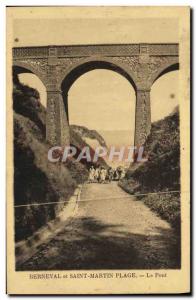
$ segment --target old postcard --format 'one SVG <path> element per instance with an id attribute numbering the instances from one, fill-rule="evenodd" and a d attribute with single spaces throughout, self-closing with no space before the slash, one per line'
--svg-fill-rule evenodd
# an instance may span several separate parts
<path id="1" fill-rule="evenodd" d="M 7 7 L 7 290 L 8 294 L 176 294 L 190 293 L 190 7 Z"/>

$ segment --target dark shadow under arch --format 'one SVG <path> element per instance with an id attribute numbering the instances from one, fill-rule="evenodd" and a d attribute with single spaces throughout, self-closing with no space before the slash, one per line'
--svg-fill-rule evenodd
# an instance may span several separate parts
<path id="1" fill-rule="evenodd" d="M 78 66 L 69 72 L 65 77 L 62 82 L 61 87 L 65 108 L 67 115 L 68 122 L 69 122 L 68 105 L 68 94 L 69 90 L 73 84 L 79 77 L 88 72 L 97 69 L 101 69 L 110 70 L 116 72 L 126 78 L 130 83 L 136 92 L 136 85 L 134 81 L 128 73 L 120 67 L 110 62 L 104 61 L 99 61 L 95 60 L 97 61 L 92 61 L 84 63 Z"/>

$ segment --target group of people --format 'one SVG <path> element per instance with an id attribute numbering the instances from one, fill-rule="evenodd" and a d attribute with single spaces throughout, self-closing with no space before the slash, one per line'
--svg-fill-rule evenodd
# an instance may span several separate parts
<path id="1" fill-rule="evenodd" d="M 88 184 L 89 183 L 94 183 L 96 182 L 101 183 L 105 183 L 110 182 L 114 180 L 119 180 L 125 177 L 125 170 L 123 167 L 119 167 L 115 169 L 111 168 L 113 167 L 106 168 L 102 166 L 97 167 L 91 166 L 89 170 Z"/>

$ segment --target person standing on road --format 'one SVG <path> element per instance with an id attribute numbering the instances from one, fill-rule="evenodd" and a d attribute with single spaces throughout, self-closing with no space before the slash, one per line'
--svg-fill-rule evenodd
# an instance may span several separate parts
<path id="1" fill-rule="evenodd" d="M 105 183 L 106 182 L 105 179 L 106 181 L 106 176 L 107 172 L 105 168 L 103 166 L 100 173 L 100 183 Z"/>
<path id="2" fill-rule="evenodd" d="M 95 178 L 95 170 L 93 166 L 91 166 L 89 170 L 89 174 L 88 183 L 90 183 L 94 182 Z"/>
<path id="3" fill-rule="evenodd" d="M 114 171 L 111 166 L 108 170 L 108 179 L 110 183 L 113 179 L 114 173 Z"/>
<path id="4" fill-rule="evenodd" d="M 119 177 L 120 180 L 124 178 L 126 173 L 124 168 L 121 168 L 120 179 Z"/>
<path id="5" fill-rule="evenodd" d="M 100 169 L 98 166 L 95 170 L 95 182 L 99 182 L 100 174 Z"/>
<path id="6" fill-rule="evenodd" d="M 114 179 L 115 181 L 119 180 L 119 174 L 118 169 L 115 169 L 114 172 Z"/>

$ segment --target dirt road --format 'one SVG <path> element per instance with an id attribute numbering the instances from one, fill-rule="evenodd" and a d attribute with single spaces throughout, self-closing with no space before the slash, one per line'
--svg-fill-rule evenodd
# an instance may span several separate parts
<path id="1" fill-rule="evenodd" d="M 115 182 L 108 184 L 87 184 L 83 188 L 78 208 L 75 215 L 53 239 L 39 247 L 38 252 L 18 268 L 21 270 L 45 270 L 88 269 L 146 269 L 179 268 L 179 248 L 175 234 L 168 223 L 155 214 L 141 201 L 123 191 Z"/>

